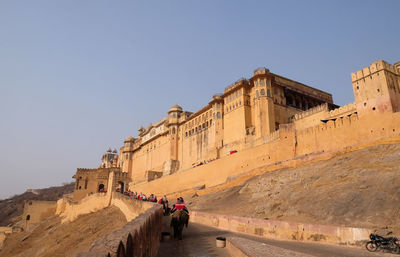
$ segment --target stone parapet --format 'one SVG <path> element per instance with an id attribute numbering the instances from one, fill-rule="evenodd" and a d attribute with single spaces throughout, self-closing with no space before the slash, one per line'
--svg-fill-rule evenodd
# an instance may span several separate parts
<path id="1" fill-rule="evenodd" d="M 327 103 L 323 103 L 325 104 L 319 105 L 308 110 L 303 112 L 296 114 L 295 113 L 294 120 L 297 120 L 302 119 L 306 117 L 314 114 L 318 112 L 325 111 L 329 111 L 329 108 Z"/>
<path id="2" fill-rule="evenodd" d="M 306 224 L 286 221 L 268 220 L 253 218 L 216 214 L 192 211 L 189 219 L 193 222 L 229 231 L 258 236 L 266 238 L 285 240 L 289 240 L 308 241 L 328 243 L 343 245 L 359 245 L 368 240 L 371 229 L 361 228 L 343 227 L 312 224 Z"/>
<path id="3" fill-rule="evenodd" d="M 102 239 L 94 242 L 90 248 L 89 252 L 76 254 L 76 257 L 90 257 L 94 256 L 99 257 L 129 256 L 140 257 L 144 256 L 153 257 L 157 255 L 160 242 L 160 238 L 162 227 L 162 220 L 163 214 L 161 205 L 153 204 L 153 206 L 137 217 L 129 222 L 122 228 L 107 235 Z M 138 203 L 142 203 L 144 202 L 136 201 Z M 133 201 L 127 198 L 126 200 Z"/>
<path id="4" fill-rule="evenodd" d="M 366 67 L 361 70 L 356 71 L 358 72 L 351 73 L 352 82 L 356 82 L 357 81 L 373 74 L 380 71 L 381 70 L 386 70 L 392 73 L 396 74 L 397 72 L 394 66 L 382 60 L 379 60 L 374 62 L 368 67 Z"/>
<path id="5" fill-rule="evenodd" d="M 239 237 L 231 237 L 227 238 L 227 242 L 226 247 L 231 256 L 240 257 L 285 257 L 289 256 L 294 257 L 311 257 L 315 255 L 311 255 L 297 252 L 279 247 L 274 246 L 243 238 Z"/>
<path id="6" fill-rule="evenodd" d="M 355 103 L 351 103 L 349 104 L 348 104 L 339 108 L 329 111 L 329 118 L 339 117 L 341 116 L 348 115 L 357 111 L 357 107 Z"/>

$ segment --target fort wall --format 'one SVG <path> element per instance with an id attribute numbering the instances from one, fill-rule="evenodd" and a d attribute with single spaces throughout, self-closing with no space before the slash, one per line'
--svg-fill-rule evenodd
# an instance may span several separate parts
<path id="1" fill-rule="evenodd" d="M 226 182 L 230 178 L 249 171 L 256 168 L 282 162 L 288 161 L 302 156 L 311 155 L 317 153 L 342 151 L 345 148 L 369 142 L 373 142 L 383 138 L 399 135 L 400 131 L 400 113 L 382 112 L 378 112 L 360 117 L 355 114 L 334 120 L 330 120 L 317 126 L 297 131 L 294 125 L 281 125 L 279 131 L 273 133 L 269 138 L 265 138 L 266 143 L 243 150 L 228 156 L 223 156 L 219 159 L 207 164 L 166 176 L 147 183 L 135 184 L 130 186 L 131 190 L 148 194 L 153 193 L 157 195 L 170 194 L 198 187 L 212 187 Z"/>
<path id="2" fill-rule="evenodd" d="M 78 218 L 78 216 L 99 211 L 100 210 L 110 206 L 115 206 L 120 209 L 125 216 L 128 222 L 130 221 L 153 206 L 153 204 L 149 202 L 134 201 L 124 196 L 123 194 L 111 191 L 106 192 L 108 193 L 98 193 L 90 195 L 84 198 L 79 201 L 74 201 L 68 197 L 64 197 L 57 201 L 57 206 L 56 210 L 52 212 L 52 216 L 54 213 L 62 218 L 62 223 L 69 221 L 73 221 Z M 118 179 L 117 177 L 112 179 Z"/>
<path id="3" fill-rule="evenodd" d="M 102 193 L 96 193 L 98 194 L 93 194 L 86 197 L 79 201 L 74 201 L 68 198 L 64 197 L 57 201 L 57 208 L 55 214 L 60 216 L 62 219 L 62 223 L 69 221 L 74 221 L 80 215 L 86 214 L 98 211 L 107 207 L 110 205 L 111 193 L 104 194 Z"/>
<path id="4" fill-rule="evenodd" d="M 140 128 L 138 138 L 128 137 L 125 141 L 119 157 L 119 171 L 107 173 L 120 176 L 120 180 L 115 179 L 109 191 L 114 191 L 118 182 L 123 191 L 127 182 L 131 191 L 160 195 L 177 193 L 199 187 L 206 188 L 220 185 L 237 176 L 258 168 L 284 163 L 288 164 L 307 156 L 311 159 L 316 158 L 324 153 L 334 153 L 355 146 L 397 135 L 400 131 L 400 84 L 399 64 L 391 65 L 379 59 L 367 67 L 352 74 L 352 84 L 355 97 L 355 102 L 342 107 L 334 106 L 331 94 L 322 91 L 274 74 L 265 68 L 257 69 L 249 80 L 241 79 L 225 89 L 223 94 L 215 95 L 209 103 L 195 113 L 185 112 L 177 105 L 170 107 L 167 116 L 154 125 L 149 125 L 146 129 Z M 84 179 L 86 171 L 78 169 L 75 194 L 78 199 L 95 192 L 94 189 L 99 188 L 102 170 L 98 169 L 97 178 Z M 90 175 L 97 176 L 94 170 Z"/>
<path id="5" fill-rule="evenodd" d="M 12 227 L 0 227 L 0 249 L 1 249 L 6 238 L 6 236 L 13 233 L 13 231 Z"/>
<path id="6" fill-rule="evenodd" d="M 346 227 L 342 227 L 300 223 L 284 221 L 270 220 L 215 214 L 192 211 L 189 219 L 193 222 L 225 230 L 267 238 L 273 239 L 288 240 L 307 241 L 329 243 L 344 245 L 358 245 L 362 244 L 372 231 L 370 229 Z"/>
<path id="7" fill-rule="evenodd" d="M 53 215 L 54 215 L 56 208 L 56 201 L 47 201 L 27 200 L 29 201 L 25 201 L 23 214 L 22 215 L 23 225 L 25 230 L 28 231 L 34 226 L 36 225 L 45 219 Z"/>
<path id="8" fill-rule="evenodd" d="M 107 235 L 102 239 L 94 242 L 88 252 L 76 254 L 76 257 L 105 257 L 109 256 L 113 257 L 118 256 L 129 256 L 140 257 L 144 256 L 153 257 L 157 255 L 160 242 L 160 238 L 162 227 L 162 221 L 163 215 L 162 210 L 162 206 L 157 204 L 150 204 L 153 205 L 134 219 L 129 222 L 120 229 L 113 232 Z M 131 200 L 125 197 L 131 204 L 140 205 L 144 205 L 146 202 Z"/>

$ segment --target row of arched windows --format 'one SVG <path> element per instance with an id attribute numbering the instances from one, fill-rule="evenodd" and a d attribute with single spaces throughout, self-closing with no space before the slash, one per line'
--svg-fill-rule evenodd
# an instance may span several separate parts
<path id="1" fill-rule="evenodd" d="M 206 121 L 210 117 L 212 117 L 212 110 L 210 110 L 200 115 L 194 119 L 193 119 L 185 124 L 185 130 L 190 129 L 199 124 Z"/>
<path id="2" fill-rule="evenodd" d="M 229 95 L 225 98 L 225 103 L 229 103 L 229 102 L 233 101 L 242 95 L 242 90 L 240 90 L 242 89 L 238 90 Z"/>
<path id="3" fill-rule="evenodd" d="M 270 89 L 267 89 L 267 93 L 266 94 L 265 89 L 261 89 L 260 91 L 256 90 L 256 97 L 258 97 L 268 95 L 266 96 L 271 97 L 271 94 Z"/>
<path id="4" fill-rule="evenodd" d="M 207 129 L 212 126 L 212 119 L 208 120 L 210 121 L 207 121 L 199 126 L 197 126 L 197 127 L 185 132 L 185 137 L 188 137 L 198 133 L 202 131 Z"/>
<path id="5" fill-rule="evenodd" d="M 234 102 L 236 103 L 230 104 L 230 105 L 226 107 L 226 112 L 230 112 L 230 111 L 234 110 L 242 105 L 242 101 L 240 100 L 238 101 Z"/>

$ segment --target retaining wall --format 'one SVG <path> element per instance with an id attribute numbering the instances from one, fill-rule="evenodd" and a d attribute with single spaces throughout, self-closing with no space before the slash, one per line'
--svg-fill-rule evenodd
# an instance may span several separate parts
<path id="1" fill-rule="evenodd" d="M 219 228 L 225 230 L 263 237 L 268 238 L 284 240 L 310 241 L 347 245 L 359 245 L 369 238 L 369 234 L 373 231 L 369 229 L 346 227 L 328 226 L 324 225 L 306 224 L 293 222 L 270 220 L 215 214 L 192 211 L 190 217 L 191 222 L 199 223 L 205 225 Z"/>
<path id="2" fill-rule="evenodd" d="M 144 256 L 153 257 L 157 255 L 160 242 L 160 238 L 162 227 L 162 222 L 163 214 L 161 205 L 134 200 L 128 198 L 121 195 L 121 197 L 117 197 L 122 201 L 129 201 L 135 206 L 148 204 L 153 205 L 144 212 L 129 222 L 122 228 L 107 235 L 102 239 L 94 242 L 90 248 L 89 252 L 76 254 L 76 257 L 106 257 L 129 256 L 140 257 Z"/>

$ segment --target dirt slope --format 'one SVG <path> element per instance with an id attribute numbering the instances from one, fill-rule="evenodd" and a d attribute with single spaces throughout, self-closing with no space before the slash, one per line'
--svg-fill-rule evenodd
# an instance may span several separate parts
<path id="1" fill-rule="evenodd" d="M 58 186 L 41 189 L 35 189 L 34 192 L 36 193 L 28 192 L 24 192 L 23 194 L 17 195 L 5 200 L 0 200 L 0 226 L 6 226 L 10 224 L 15 223 L 23 212 L 24 200 L 39 200 L 54 201 L 62 197 L 63 194 L 67 194 L 73 192 L 74 183 L 69 183 L 62 186 Z"/>
<path id="2" fill-rule="evenodd" d="M 375 228 L 388 226 L 398 233 L 400 229 L 400 144 L 375 146 L 337 156 L 329 160 L 316 162 L 308 165 L 294 168 L 277 170 L 254 177 L 238 186 L 207 195 L 186 197 L 185 201 L 189 204 L 189 209 L 225 214 L 279 220 L 287 220 L 299 222 L 360 227 Z"/>
<path id="3" fill-rule="evenodd" d="M 90 246 L 94 241 L 102 238 L 107 234 L 122 227 L 126 222 L 125 215 L 116 207 L 110 207 L 97 212 L 81 216 L 73 222 L 61 224 L 60 218 L 55 216 L 48 219 L 43 222 L 35 229 L 31 232 L 27 232 L 15 233 L 7 237 L 3 247 L 0 251 L 0 257 L 10 257 L 14 256 L 23 257 L 65 257 L 74 256 L 79 252 L 83 252 L 89 250 Z"/>

